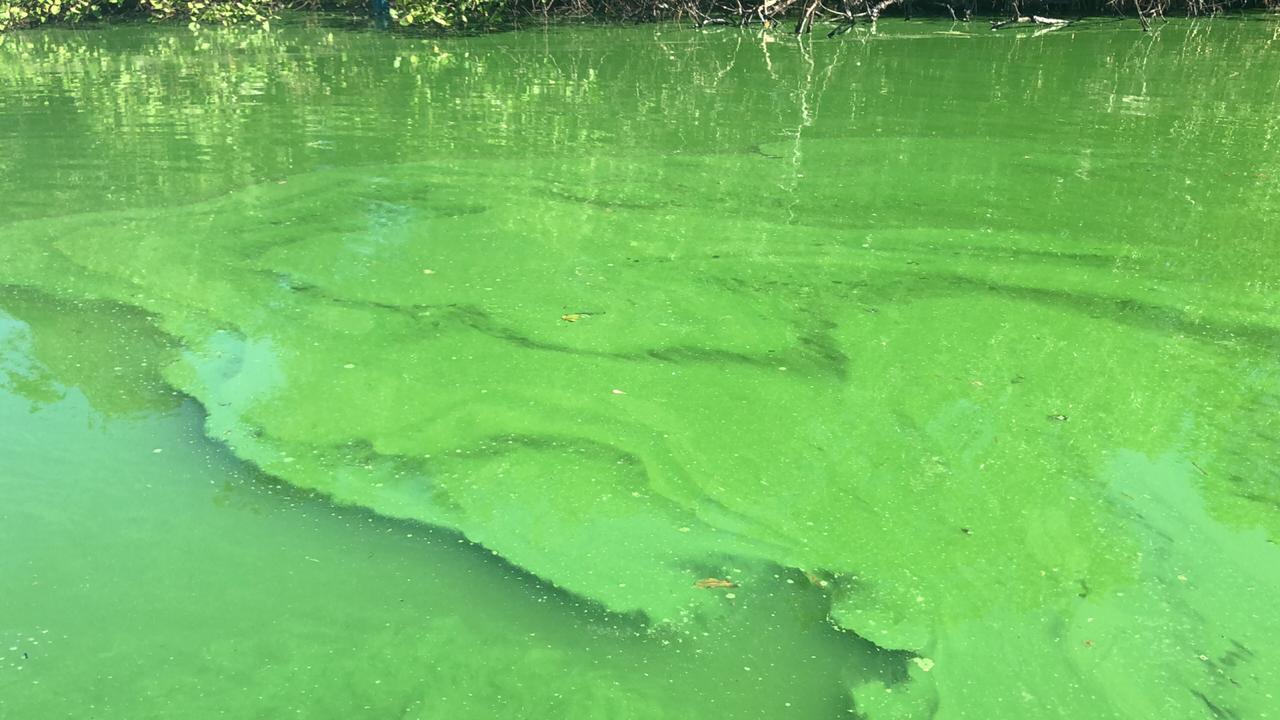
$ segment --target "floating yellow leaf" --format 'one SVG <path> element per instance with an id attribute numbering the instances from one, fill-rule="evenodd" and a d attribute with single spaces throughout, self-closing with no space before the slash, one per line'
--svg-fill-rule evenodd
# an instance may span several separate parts
<path id="1" fill-rule="evenodd" d="M 721 589 L 734 588 L 738 587 L 735 583 L 730 580 L 717 578 L 705 578 L 695 582 L 694 586 L 698 588 L 709 589 Z"/>

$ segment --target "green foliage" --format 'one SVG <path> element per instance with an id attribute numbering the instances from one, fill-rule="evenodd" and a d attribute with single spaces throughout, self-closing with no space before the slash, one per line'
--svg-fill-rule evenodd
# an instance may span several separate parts
<path id="1" fill-rule="evenodd" d="M 402 26 L 439 27 L 445 28 L 489 24 L 501 19 L 501 11 L 506 4 L 501 0 L 398 0 L 392 10 L 393 20 Z"/>
<path id="2" fill-rule="evenodd" d="M 227 24 L 237 22 L 268 23 L 284 3 L 280 0 L 0 0 L 0 32 L 52 22 L 72 23 L 85 19 L 98 19 L 109 15 L 136 14 L 160 20 L 177 20 L 200 24 Z M 505 0 L 398 0 L 393 2 L 392 19 L 398 25 L 408 27 L 460 28 L 487 25 L 501 20 L 509 3 Z M 366 14 L 368 6 L 366 0 L 339 0 L 327 2 L 303 2 L 303 5 L 325 6 L 358 14 Z"/>
<path id="3" fill-rule="evenodd" d="M 122 0 L 0 0 L 0 31 L 33 25 L 56 20 L 75 21 L 85 17 L 96 17 L 101 14 L 103 4 L 118 4 Z"/>
<path id="4" fill-rule="evenodd" d="M 667 0 L 391 0 L 391 20 L 398 26 L 439 29 L 474 29 L 493 25 L 522 16 L 590 16 L 619 19 L 688 19 L 700 24 L 718 23 L 748 24 L 765 20 L 768 26 L 783 22 L 801 6 L 795 3 L 758 0 L 738 4 L 735 11 L 717 0 L 691 0 L 673 3 Z M 196 25 L 249 22 L 266 25 L 281 8 L 337 10 L 359 16 L 368 16 L 369 0 L 0 0 L 0 32 L 52 22 L 73 22 L 112 15 L 131 14 L 162 20 L 182 20 Z M 1183 9 L 1190 15 L 1212 15 L 1230 8 L 1266 7 L 1280 9 L 1280 0 L 1087 0 L 1078 7 L 1101 12 L 1108 9 L 1137 10 L 1146 17 L 1156 17 L 1168 10 Z M 851 0 L 844 5 L 847 12 L 902 7 L 903 1 Z M 1008 12 L 1008 0 L 974 0 L 963 5 L 998 17 Z M 1055 0 L 1026 0 L 1019 5 L 1022 11 L 1053 14 Z M 847 17 L 845 12 L 824 11 L 816 17 L 835 21 Z"/>
<path id="5" fill-rule="evenodd" d="M 156 19 L 171 20 L 183 20 L 194 23 L 268 22 L 280 5 L 279 0 L 0 0 L 0 32 L 52 22 L 74 22 L 84 19 L 98 19 L 109 15 L 130 14 L 142 14 Z"/>

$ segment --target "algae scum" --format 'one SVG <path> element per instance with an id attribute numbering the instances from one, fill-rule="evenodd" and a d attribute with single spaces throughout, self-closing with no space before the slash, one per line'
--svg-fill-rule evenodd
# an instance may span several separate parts
<path id="1" fill-rule="evenodd" d="M 1263 718 L 1280 716 L 1280 423 L 1280 25 L 1263 19 L 1167 24 L 1155 35 L 1101 22 L 1037 37 L 934 23 L 881 23 L 880 32 L 824 40 L 672 27 L 529 30 L 479 38 L 421 39 L 299 23 L 270 31 L 130 26 L 8 35 L 0 54 L 0 717 L 635 718 Z"/>

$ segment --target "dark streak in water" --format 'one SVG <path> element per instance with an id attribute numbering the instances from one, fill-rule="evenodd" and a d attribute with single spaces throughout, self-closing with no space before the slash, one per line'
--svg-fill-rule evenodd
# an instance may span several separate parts
<path id="1" fill-rule="evenodd" d="M 1204 705 L 1214 717 L 1224 720 L 1237 720 L 1240 718 L 1239 714 L 1228 708 L 1225 708 L 1215 703 L 1203 693 L 1193 688 L 1190 690 Z"/>
<path id="2" fill-rule="evenodd" d="M 990 282 L 956 274 L 943 276 L 955 285 L 973 288 L 979 287 L 1009 297 L 1025 300 L 1052 307 L 1070 308 L 1097 318 L 1106 318 L 1120 323 L 1151 330 L 1172 331 L 1208 341 L 1229 343 L 1244 340 L 1261 349 L 1280 352 L 1280 330 L 1261 324 L 1220 322 L 1214 323 L 1199 322 L 1174 309 L 1133 299 Z"/>
<path id="3" fill-rule="evenodd" d="M 429 322 L 436 328 L 442 327 L 441 319 L 434 316 L 429 320 L 423 315 L 444 311 L 446 316 L 458 324 L 524 349 L 577 356 L 636 362 L 651 360 L 672 363 L 732 364 L 766 370 L 775 368 L 781 362 L 798 371 L 808 368 L 812 372 L 845 380 L 849 374 L 849 361 L 825 332 L 806 334 L 799 339 L 800 351 L 796 356 L 753 355 L 714 348 L 687 346 L 662 347 L 632 352 L 615 352 L 583 349 L 535 339 L 497 321 L 487 312 L 478 306 L 459 304 L 421 304 L 401 305 L 387 302 L 350 300 L 332 296 L 320 288 L 302 283 L 294 283 L 289 286 L 293 292 L 304 292 L 325 301 L 348 308 L 361 308 L 394 313 L 418 323 Z"/>

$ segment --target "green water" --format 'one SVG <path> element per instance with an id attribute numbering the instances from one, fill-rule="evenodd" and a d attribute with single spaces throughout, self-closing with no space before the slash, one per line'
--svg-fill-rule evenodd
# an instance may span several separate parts
<path id="1" fill-rule="evenodd" d="M 1280 23 L 1260 17 L 1164 25 L 1156 34 L 1105 21 L 1038 35 L 932 22 L 896 23 L 830 40 L 665 26 L 536 29 L 474 38 L 396 37 L 300 18 L 269 31 L 136 25 L 12 34 L 0 46 L 0 718 L 1272 718 L 1280 708 L 1280 201 Z"/>

